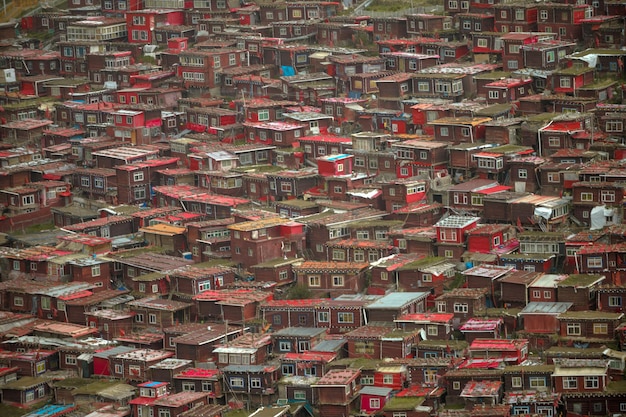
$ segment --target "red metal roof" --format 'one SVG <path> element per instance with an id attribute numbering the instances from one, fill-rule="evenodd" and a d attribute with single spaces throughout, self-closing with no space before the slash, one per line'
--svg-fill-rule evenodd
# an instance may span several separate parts
<path id="1" fill-rule="evenodd" d="M 485 189 L 477 191 L 478 194 L 489 195 L 501 192 L 510 190 L 512 188 L 511 187 L 503 185 L 499 185 Z"/>

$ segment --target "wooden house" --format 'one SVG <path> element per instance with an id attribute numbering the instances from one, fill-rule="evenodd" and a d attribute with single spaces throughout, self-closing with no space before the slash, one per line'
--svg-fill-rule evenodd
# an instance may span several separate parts
<path id="1" fill-rule="evenodd" d="M 560 38 L 563 39 L 576 41 L 582 38 L 582 21 L 586 18 L 591 17 L 592 10 L 584 5 L 572 4 L 564 4 L 560 5 L 540 5 L 537 9 L 537 28 L 539 32 L 558 33 Z"/>
<path id="2" fill-rule="evenodd" d="M 572 311 L 581 311 L 595 309 L 595 298 L 598 287 L 603 284 L 605 280 L 605 276 L 601 275 L 593 275 L 581 274 L 579 275 L 571 275 L 565 279 L 557 283 L 557 300 L 560 302 L 569 302 L 573 304 Z"/>
<path id="3" fill-rule="evenodd" d="M 379 322 L 391 322 L 397 317 L 407 314 L 424 312 L 426 309 L 426 299 L 429 293 L 423 292 L 392 292 L 370 303 L 365 307 L 367 312 L 368 321 Z"/>
<path id="4" fill-rule="evenodd" d="M 541 276 L 538 272 L 522 271 L 513 271 L 500 279 L 499 281 L 500 289 L 500 301 L 509 307 L 523 307 L 527 305 L 530 300 L 530 286 Z"/>
<path id="5" fill-rule="evenodd" d="M 528 359 L 529 349 L 529 341 L 525 339 L 514 339 L 510 340 L 498 339 L 483 339 L 479 338 L 472 341 L 469 347 L 469 354 L 472 358 L 495 359 L 499 359 L 509 364 L 518 365 Z"/>
<path id="6" fill-rule="evenodd" d="M 555 369 L 553 374 L 555 391 L 561 393 L 575 393 L 595 392 L 604 390 L 608 382 L 608 361 L 604 360 L 563 359 L 555 363 Z"/>
<path id="7" fill-rule="evenodd" d="M 557 333 L 559 329 L 558 316 L 567 311 L 572 307 L 572 303 L 566 302 L 540 302 L 530 301 L 519 314 L 524 323 L 524 331 L 526 335 L 539 334 L 549 335 Z"/>
<path id="8" fill-rule="evenodd" d="M 537 32 L 537 6 L 533 4 L 501 4 L 503 3 L 494 5 L 494 12 L 495 18 L 494 22 L 495 30 L 502 33 L 515 32 Z"/>
<path id="9" fill-rule="evenodd" d="M 428 340 L 448 340 L 451 336 L 453 327 L 452 324 L 454 316 L 452 313 L 435 313 L 425 312 L 423 313 L 408 313 L 397 317 L 394 321 L 401 329 L 411 329 L 424 330 Z"/>
<path id="10" fill-rule="evenodd" d="M 299 353 L 293 352 L 282 354 L 281 359 L 281 374 L 284 376 L 293 376 L 316 377 L 323 376 L 328 370 L 337 356 L 337 352 L 311 351 L 304 351 Z"/>
<path id="11" fill-rule="evenodd" d="M 0 392 L 2 392 L 3 401 L 16 406 L 29 407 L 38 402 L 42 401 L 51 397 L 51 392 L 48 384 L 48 380 L 40 377 L 22 377 L 22 378 L 6 383 L 0 388 Z"/>
<path id="12" fill-rule="evenodd" d="M 476 369 L 458 369 L 447 371 L 444 375 L 445 387 L 447 392 L 446 399 L 446 404 L 456 404 L 461 405 L 465 404 L 465 398 L 460 395 L 465 391 L 467 398 L 471 400 L 474 396 L 472 387 L 475 387 L 476 373 Z M 500 392 L 501 381 L 503 370 L 487 369 L 480 370 L 480 382 L 492 381 L 500 384 L 495 392 Z M 476 390 L 476 395 L 480 392 Z M 467 386 L 468 390 L 464 391 Z"/>
<path id="13" fill-rule="evenodd" d="M 419 330 L 405 330 L 395 329 L 391 326 L 381 326 L 367 325 L 345 334 L 345 336 L 348 341 L 348 353 L 350 357 L 364 357 L 381 359 L 385 357 L 404 358 L 411 354 L 411 346 L 419 339 Z"/>
<path id="14" fill-rule="evenodd" d="M 489 289 L 479 288 L 458 288 L 443 294 L 436 298 L 435 303 L 437 313 L 454 313 L 454 323 L 455 327 L 469 318 L 478 315 L 486 309 L 486 295 Z"/>
<path id="15" fill-rule="evenodd" d="M 320 410 L 323 414 L 336 415 L 349 412 L 353 407 L 357 408 L 361 385 L 359 381 L 361 374 L 360 369 L 333 369 L 328 372 L 322 377 L 312 386 L 320 405 Z"/>
<path id="16" fill-rule="evenodd" d="M 277 384 L 279 377 L 279 370 L 278 366 L 268 365 L 228 365 L 222 369 L 227 396 L 227 400 L 231 400 L 236 395 L 240 396 L 244 394 L 255 404 L 265 404 L 272 401 L 276 397 L 277 389 Z"/>
<path id="17" fill-rule="evenodd" d="M 609 343 L 614 340 L 615 330 L 619 325 L 623 317 L 623 313 L 618 313 L 591 311 L 568 311 L 558 316 L 559 326 L 559 335 L 561 339 L 566 342 L 571 341 L 575 343 L 580 342 L 587 343 L 594 346 L 601 346 L 605 343 Z"/>
<path id="18" fill-rule="evenodd" d="M 272 338 L 273 351 L 282 354 L 291 352 L 296 353 L 302 353 L 310 350 L 321 341 L 326 332 L 326 330 L 322 328 L 300 327 L 290 327 L 288 328 L 284 328 L 272 334 L 271 340 Z"/>
<path id="19" fill-rule="evenodd" d="M 148 376 L 148 371 L 149 367 L 169 357 L 173 356 L 173 352 L 167 352 L 163 351 L 140 349 L 118 354 L 112 357 L 111 362 L 112 371 L 111 376 L 139 382 L 146 381 Z"/>
<path id="20" fill-rule="evenodd" d="M 481 225 L 467 232 L 467 248 L 469 252 L 478 253 L 496 253 L 501 254 L 510 252 L 517 249 L 519 245 L 514 229 L 510 226 L 506 225 Z"/>
<path id="21" fill-rule="evenodd" d="M 297 282 L 317 293 L 326 293 L 337 294 L 350 293 L 361 290 L 364 285 L 364 273 L 369 265 L 368 263 L 348 262 L 337 260 L 331 262 L 325 262 L 307 261 L 294 268 Z M 338 250 L 342 253 L 346 252 Z"/>
<path id="22" fill-rule="evenodd" d="M 492 319 L 471 318 L 463 324 L 459 329 L 467 342 L 471 344 L 478 339 L 499 339 L 501 336 L 503 325 L 503 319 L 500 318 Z"/>
<path id="23" fill-rule="evenodd" d="M 211 369 L 195 368 L 191 367 L 180 371 L 173 376 L 172 386 L 176 392 L 187 391 L 200 392 L 207 393 L 215 402 L 222 401 L 224 397 L 224 392 L 223 388 L 222 375 L 221 371 L 217 369 Z"/>
<path id="24" fill-rule="evenodd" d="M 187 370 L 188 369 L 193 368 L 193 362 L 189 360 L 183 360 L 172 358 L 168 358 L 150 367 L 149 376 L 148 374 L 149 380 L 167 382 L 170 386 L 174 386 L 174 376 Z M 177 389 L 176 389 L 176 391 L 182 391 Z"/>
<path id="25" fill-rule="evenodd" d="M 479 220 L 479 217 L 465 216 L 455 216 L 453 215 L 441 220 L 434 225 L 437 233 L 437 246 L 438 256 L 442 256 L 451 259 L 459 259 L 464 251 L 466 240 L 467 242 L 467 232 L 475 228 Z"/>
<path id="26" fill-rule="evenodd" d="M 128 305 L 134 314 L 135 326 L 146 328 L 147 327 L 160 327 L 160 328 L 172 326 L 179 323 L 185 323 L 189 321 L 190 311 L 192 304 L 188 303 L 155 297 L 147 297 L 130 302 Z"/>
<path id="27" fill-rule="evenodd" d="M 363 386 L 359 392 L 360 400 L 360 411 L 366 413 L 379 412 L 391 398 L 391 394 L 392 388 L 387 387 L 369 386 Z"/>

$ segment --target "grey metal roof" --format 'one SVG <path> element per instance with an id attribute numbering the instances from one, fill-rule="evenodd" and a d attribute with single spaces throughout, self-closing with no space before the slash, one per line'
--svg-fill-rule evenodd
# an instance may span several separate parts
<path id="1" fill-rule="evenodd" d="M 427 292 L 395 292 L 384 296 L 381 298 L 367 305 L 366 309 L 384 309 L 395 308 L 403 306 L 408 303 L 424 298 L 425 298 L 430 294 Z"/>
<path id="2" fill-rule="evenodd" d="M 107 358 L 136 350 L 138 349 L 126 346 L 118 346 L 111 349 L 93 354 L 95 358 L 107 359 Z"/>
<path id="3" fill-rule="evenodd" d="M 271 366 L 261 365 L 229 365 L 221 369 L 224 372 L 229 372 L 252 373 L 261 373 L 266 369 L 271 368 Z"/>
<path id="4" fill-rule="evenodd" d="M 300 327 L 289 327 L 279 330 L 272 334 L 275 336 L 298 337 L 311 337 L 319 335 L 326 332 L 325 328 Z"/>
<path id="5" fill-rule="evenodd" d="M 557 315 L 565 312 L 574 304 L 570 302 L 529 302 L 526 306 L 519 314 L 552 314 Z"/>
<path id="6" fill-rule="evenodd" d="M 392 388 L 381 387 L 369 386 L 364 386 L 360 391 L 359 393 L 362 394 L 370 395 L 387 396 L 392 390 Z"/>
<path id="7" fill-rule="evenodd" d="M 310 349 L 310 351 L 321 352 L 335 352 L 339 350 L 347 341 L 346 339 L 336 339 L 332 340 L 328 340 L 322 341 Z"/>

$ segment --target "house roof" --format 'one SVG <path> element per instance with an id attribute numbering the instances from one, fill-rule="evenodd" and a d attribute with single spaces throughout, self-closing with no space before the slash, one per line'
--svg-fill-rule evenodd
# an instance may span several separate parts
<path id="1" fill-rule="evenodd" d="M 574 303 L 568 302 L 530 302 L 525 306 L 519 314 L 522 315 L 526 314 L 559 315 L 567 311 Z"/>
<path id="2" fill-rule="evenodd" d="M 477 397 L 499 397 L 502 386 L 502 381 L 481 380 L 483 381 L 469 381 L 465 386 L 462 391 L 460 395 L 462 397 L 476 398 Z"/>
<path id="3" fill-rule="evenodd" d="M 435 224 L 435 227 L 456 228 L 463 228 L 480 221 L 480 217 L 451 215 L 443 219 L 442 219 Z"/>
<path id="4" fill-rule="evenodd" d="M 491 319 L 469 318 L 459 329 L 463 332 L 474 332 L 493 331 L 503 324 L 503 318 Z"/>
<path id="5" fill-rule="evenodd" d="M 367 305 L 367 309 L 371 310 L 380 309 L 396 309 L 401 308 L 409 304 L 424 300 L 430 294 L 427 292 L 392 292 Z"/>
<path id="6" fill-rule="evenodd" d="M 359 392 L 360 395 L 366 395 L 377 396 L 386 397 L 390 394 L 393 389 L 392 388 L 384 387 L 368 386 L 364 386 Z"/>
<path id="7" fill-rule="evenodd" d="M 410 313 L 402 315 L 395 319 L 394 320 L 395 323 L 407 322 L 419 324 L 450 324 L 454 317 L 454 313 L 438 313 L 427 312 L 423 313 Z"/>

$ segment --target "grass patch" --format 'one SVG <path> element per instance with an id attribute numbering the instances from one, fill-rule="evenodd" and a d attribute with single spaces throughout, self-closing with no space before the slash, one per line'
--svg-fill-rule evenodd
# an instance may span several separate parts
<path id="1" fill-rule="evenodd" d="M 3 417 L 19 417 L 29 413 L 38 409 L 46 405 L 47 401 L 43 401 L 38 403 L 27 409 L 20 408 L 12 406 L 2 403 L 0 403 L 0 415 Z"/>
<path id="2" fill-rule="evenodd" d="M 440 5 L 440 0 L 418 0 L 410 1 L 378 0 L 374 0 L 369 6 L 365 8 L 366 11 L 379 12 L 395 12 L 404 10 L 416 7 L 425 6 L 435 6 Z"/>
<path id="3" fill-rule="evenodd" d="M 39 233 L 39 232 L 50 231 L 54 230 L 56 228 L 54 224 L 55 223 L 49 222 L 45 223 L 42 223 L 33 225 L 24 229 L 24 234 Z M 17 233 L 20 234 L 22 233 Z"/>
<path id="4" fill-rule="evenodd" d="M 238 409 L 240 410 L 232 410 L 224 414 L 224 417 L 248 417 L 250 414 L 251 413 L 243 409 Z"/>

